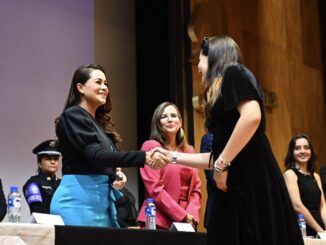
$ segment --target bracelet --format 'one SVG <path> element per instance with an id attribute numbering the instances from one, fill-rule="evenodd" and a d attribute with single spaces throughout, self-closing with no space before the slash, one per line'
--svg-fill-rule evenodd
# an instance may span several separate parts
<path id="1" fill-rule="evenodd" d="M 231 164 L 231 163 L 226 161 L 222 156 L 221 154 L 219 157 L 221 161 L 221 162 L 224 166 L 224 168 L 228 168 Z"/>
<path id="2" fill-rule="evenodd" d="M 178 153 L 174 151 L 174 152 L 171 153 L 172 158 L 171 161 L 172 164 L 176 164 L 177 163 Z"/>
<path id="3" fill-rule="evenodd" d="M 217 163 L 217 159 L 214 164 L 214 170 L 220 173 L 225 171 L 225 169 L 223 169 L 220 167 L 219 166 Z"/>
<path id="4" fill-rule="evenodd" d="M 231 164 L 230 162 L 226 162 L 226 160 L 220 155 L 218 159 L 214 162 L 214 170 L 220 173 L 226 171 L 227 169 Z M 222 165 L 223 165 L 222 167 L 218 165 L 218 163 L 219 159 Z"/>

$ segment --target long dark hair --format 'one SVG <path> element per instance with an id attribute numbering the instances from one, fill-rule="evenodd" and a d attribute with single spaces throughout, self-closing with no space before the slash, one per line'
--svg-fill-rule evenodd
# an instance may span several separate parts
<path id="1" fill-rule="evenodd" d="M 221 83 L 224 71 L 228 66 L 233 65 L 238 63 L 242 64 L 242 57 L 241 52 L 238 46 L 235 41 L 231 38 L 227 36 L 215 36 L 211 37 L 205 37 L 201 44 L 201 54 L 208 57 L 208 68 L 204 84 L 205 86 L 204 97 L 206 118 L 208 121 L 211 117 L 211 109 L 218 96 L 220 95 L 220 91 Z"/>
<path id="2" fill-rule="evenodd" d="M 316 154 L 312 143 L 310 138 L 307 135 L 303 134 L 299 134 L 291 138 L 289 143 L 288 150 L 287 154 L 285 158 L 285 168 L 287 169 L 296 168 L 296 164 L 295 159 L 293 153 L 294 150 L 296 145 L 296 140 L 299 139 L 303 138 L 307 140 L 311 151 L 311 156 L 309 160 L 307 165 L 307 169 L 312 176 L 316 168 L 317 155 Z"/>
<path id="3" fill-rule="evenodd" d="M 83 65 L 78 68 L 75 72 L 73 76 L 70 88 L 66 102 L 64 107 L 64 111 L 72 106 L 80 104 L 81 100 L 81 96 L 77 88 L 78 83 L 84 84 L 91 78 L 91 74 L 94 70 L 98 70 L 102 71 L 107 78 L 104 68 L 100 65 L 94 64 L 90 64 L 88 65 Z M 115 125 L 112 121 L 110 115 L 109 115 L 112 109 L 112 105 L 110 96 L 109 92 L 105 104 L 98 107 L 96 111 L 95 118 L 100 124 L 103 128 L 106 133 L 111 136 L 111 137 L 115 143 L 121 142 L 122 139 L 115 129 Z M 58 118 L 55 120 L 56 128 L 59 122 Z"/>
<path id="4" fill-rule="evenodd" d="M 166 107 L 171 106 L 172 106 L 177 110 L 178 116 L 182 125 L 182 120 L 180 112 L 177 106 L 174 104 L 170 102 L 164 102 L 157 106 L 157 107 L 154 112 L 152 119 L 151 126 L 151 130 L 150 139 L 156 140 L 160 142 L 163 146 L 164 148 L 168 145 L 168 140 L 160 123 L 161 116 L 163 113 Z M 184 149 L 188 146 L 188 145 L 182 126 L 181 126 L 176 135 L 176 140 L 177 148 Z"/>

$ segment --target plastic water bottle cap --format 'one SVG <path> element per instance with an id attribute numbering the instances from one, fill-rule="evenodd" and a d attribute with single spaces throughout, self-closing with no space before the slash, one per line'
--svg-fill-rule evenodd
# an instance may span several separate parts
<path id="1" fill-rule="evenodd" d="M 305 218 L 304 217 L 304 215 L 302 214 L 298 214 L 298 218 L 301 219 Z"/>
<path id="2" fill-rule="evenodd" d="M 147 198 L 147 203 L 153 203 L 153 198 Z"/>
<path id="3" fill-rule="evenodd" d="M 18 192 L 18 186 L 11 186 L 10 189 L 11 192 Z"/>

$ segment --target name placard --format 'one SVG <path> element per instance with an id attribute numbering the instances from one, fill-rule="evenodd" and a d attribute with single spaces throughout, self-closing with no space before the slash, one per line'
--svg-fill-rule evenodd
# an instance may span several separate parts
<path id="1" fill-rule="evenodd" d="M 178 231 L 191 232 L 195 232 L 195 231 L 192 225 L 188 223 L 175 222 L 174 221 L 171 225 L 169 230 L 172 231 Z"/>
<path id="2" fill-rule="evenodd" d="M 320 238 L 322 240 L 326 240 L 326 232 L 318 232 L 317 234 L 317 238 Z"/>
<path id="3" fill-rule="evenodd" d="M 64 225 L 64 223 L 60 215 L 58 215 L 39 213 L 33 212 L 30 217 L 28 221 L 28 223 L 46 224 L 55 225 Z"/>

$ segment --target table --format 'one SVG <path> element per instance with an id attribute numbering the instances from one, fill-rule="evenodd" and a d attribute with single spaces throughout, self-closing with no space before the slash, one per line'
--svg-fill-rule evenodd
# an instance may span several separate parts
<path id="1" fill-rule="evenodd" d="M 18 224 L 8 223 L 0 223 L 0 241 L 3 240 L 11 239 L 16 242 L 11 244 L 46 245 L 68 245 L 75 244 L 118 245 L 142 244 L 169 245 L 181 245 L 185 244 L 198 245 L 202 245 L 206 244 L 206 233 L 194 232 L 175 232 L 156 230 L 156 231 L 133 229 L 122 229 L 102 228 L 92 227 L 70 226 L 58 226 L 38 224 L 26 224 L 22 223 Z M 305 245 L 326 245 L 326 240 L 304 238 Z"/>
<path id="2" fill-rule="evenodd" d="M 192 232 L 181 232 L 159 231 L 160 230 L 152 231 L 148 230 L 118 229 L 86 227 L 69 226 L 55 226 L 55 245 L 82 244 L 80 243 L 87 244 L 105 245 L 109 244 L 112 245 L 116 244 L 119 245 L 142 244 L 169 245 L 181 245 L 185 244 L 200 245 L 204 245 L 206 242 L 206 233 Z"/>

